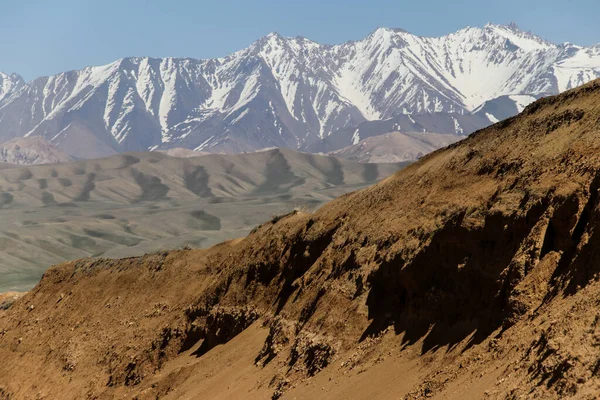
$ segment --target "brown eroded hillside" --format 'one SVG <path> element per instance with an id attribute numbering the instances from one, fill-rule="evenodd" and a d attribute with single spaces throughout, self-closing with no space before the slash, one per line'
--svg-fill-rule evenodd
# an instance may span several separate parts
<path id="1" fill-rule="evenodd" d="M 426 157 L 373 187 L 337 198 L 313 214 L 297 212 L 264 223 L 245 238 L 204 250 L 174 251 L 121 260 L 91 259 L 70 262 L 48 270 L 38 286 L 0 315 L 0 392 L 6 398 L 347 398 L 454 398 L 595 398 L 600 388 L 599 372 L 600 236 L 600 85 L 598 81 L 558 96 L 537 101 L 520 114 Z"/>

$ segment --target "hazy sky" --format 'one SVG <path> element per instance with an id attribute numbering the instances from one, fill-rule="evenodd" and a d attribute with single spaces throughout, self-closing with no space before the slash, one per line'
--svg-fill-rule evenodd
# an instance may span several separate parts
<path id="1" fill-rule="evenodd" d="M 516 22 L 522 29 L 529 30 L 549 40 L 561 43 L 567 41 L 583 45 L 600 44 L 600 0 L 361 0 L 332 1 L 324 0 L 275 0 L 205 1 L 179 0 L 161 1 L 137 0 L 0 0 L 0 72 L 18 72 L 27 79 L 91 65 L 102 65 L 126 56 L 174 56 L 200 58 L 219 57 L 243 48 L 267 33 L 276 31 L 286 36 L 300 35 L 323 43 L 334 44 L 362 38 L 377 27 L 403 28 L 415 34 L 429 36 L 443 35 L 466 26 L 483 26 L 486 22 L 503 23 Z"/>

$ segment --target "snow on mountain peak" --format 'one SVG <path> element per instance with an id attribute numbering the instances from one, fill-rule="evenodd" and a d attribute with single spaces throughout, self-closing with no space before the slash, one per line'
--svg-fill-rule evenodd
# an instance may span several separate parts
<path id="1" fill-rule="evenodd" d="M 9 75 L 0 71 L 0 105 L 4 98 L 5 98 L 13 92 L 20 87 L 25 84 L 25 83 L 22 77 L 14 73 Z"/>
<path id="2" fill-rule="evenodd" d="M 274 38 L 275 39 L 284 39 L 284 37 L 282 35 L 275 31 L 268 33 L 265 37 L 265 38 L 270 39 Z"/>
<path id="3" fill-rule="evenodd" d="M 382 36 L 391 35 L 391 36 L 404 34 L 413 35 L 413 34 L 401 28 L 400 28 L 378 27 L 380 28 L 377 28 L 368 35 L 368 37 L 375 36 Z"/>
<path id="4" fill-rule="evenodd" d="M 513 21 L 510 25 L 487 24 L 483 29 L 504 37 L 510 41 L 513 44 L 525 51 L 548 50 L 556 47 L 557 46 L 529 32 L 522 31 Z"/>
<path id="5" fill-rule="evenodd" d="M 244 49 L 222 58 L 210 60 L 135 57 L 122 59 L 104 66 L 89 67 L 35 80 L 26 84 L 19 78 L 0 73 L 0 141 L 3 132 L 19 135 L 41 135 L 53 142 L 88 141 L 95 136 L 109 151 L 142 150 L 159 147 L 184 147 L 218 151 L 244 151 L 273 146 L 299 148 L 343 129 L 354 127 L 366 121 L 388 120 L 403 115 L 452 115 L 448 120 L 457 133 L 467 131 L 465 118 L 477 109 L 491 115 L 495 106 L 519 110 L 530 100 L 579 85 L 600 76 L 600 46 L 555 45 L 513 25 L 488 24 L 483 27 L 468 27 L 441 37 L 417 36 L 401 29 L 378 28 L 361 40 L 335 45 L 324 45 L 302 37 L 285 37 L 275 32 L 268 34 Z M 485 120 L 499 119 L 497 114 Z"/>

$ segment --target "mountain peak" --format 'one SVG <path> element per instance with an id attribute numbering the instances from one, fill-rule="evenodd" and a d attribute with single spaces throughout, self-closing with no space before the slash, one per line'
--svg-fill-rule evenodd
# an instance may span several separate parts
<path id="1" fill-rule="evenodd" d="M 12 73 L 8 74 L 1 71 L 0 72 L 0 80 L 10 80 L 14 82 L 24 81 L 24 80 L 20 75 L 16 73 Z"/>
<path id="2" fill-rule="evenodd" d="M 268 45 L 277 47 L 287 41 L 287 38 L 277 32 L 271 32 L 266 35 L 255 41 L 250 47 L 250 49 L 259 50 L 263 49 L 264 47 Z"/>
<path id="3" fill-rule="evenodd" d="M 483 27 L 486 28 L 500 28 L 508 30 L 515 32 L 519 32 L 524 33 L 524 31 L 516 24 L 517 23 L 513 21 L 508 24 L 498 24 L 489 22 Z"/>
<path id="4" fill-rule="evenodd" d="M 405 34 L 411 34 L 410 32 L 404 29 L 400 28 L 399 28 L 378 27 L 369 34 L 369 36 L 386 34 L 384 35 Z"/>
<path id="5" fill-rule="evenodd" d="M 0 141 L 14 136 L 41 135 L 54 144 L 60 140 L 86 143 L 90 137 L 100 138 L 98 143 L 111 143 L 110 151 L 142 151 L 151 148 L 187 147 L 215 151 L 249 151 L 270 146 L 304 148 L 339 132 L 352 138 L 357 127 L 365 122 L 436 113 L 444 116 L 444 124 L 429 125 L 433 119 L 417 123 L 405 117 L 399 126 L 385 125 L 394 130 L 434 130 L 439 133 L 467 134 L 497 120 L 494 113 L 473 119 L 473 111 L 486 102 L 514 95 L 536 97 L 567 90 L 600 76 L 595 50 L 556 46 L 513 25 L 488 24 L 484 27 L 471 27 L 440 37 L 424 37 L 396 28 L 380 27 L 361 40 L 335 45 L 324 45 L 302 38 L 285 37 L 273 31 L 247 47 L 226 57 L 213 60 L 170 58 L 155 59 L 131 57 L 104 66 L 88 67 L 25 84 L 4 74 L 0 80 Z M 515 114 L 518 108 L 511 97 L 495 102 L 503 107 L 502 115 Z M 98 121 L 84 127 L 68 125 L 73 120 Z"/>
<path id="6" fill-rule="evenodd" d="M 399 28 L 395 28 L 379 27 L 370 33 L 365 39 L 358 41 L 359 42 L 371 42 L 378 45 L 381 44 L 387 47 L 394 47 L 401 46 L 405 42 L 405 38 L 414 36 L 409 32 L 403 29 Z M 353 41 L 348 43 L 354 43 Z"/>
<path id="7" fill-rule="evenodd" d="M 4 73 L 0 71 L 0 102 L 6 98 L 17 89 L 23 85 L 25 85 L 25 80 L 19 75 L 15 73 L 9 74 Z"/>
<path id="8" fill-rule="evenodd" d="M 518 25 L 513 21 L 514 22 L 510 22 L 508 26 L 510 29 L 520 31 L 520 29 Z"/>
<path id="9" fill-rule="evenodd" d="M 556 45 L 528 31 L 523 30 L 514 22 L 509 23 L 511 24 L 506 25 L 489 23 L 484 26 L 484 31 L 492 32 L 509 40 L 513 44 L 525 51 L 541 50 L 545 50 L 556 47 Z"/>
<path id="10" fill-rule="evenodd" d="M 269 33 L 264 37 L 269 39 L 270 38 L 283 39 L 284 37 L 282 35 L 275 31 Z"/>

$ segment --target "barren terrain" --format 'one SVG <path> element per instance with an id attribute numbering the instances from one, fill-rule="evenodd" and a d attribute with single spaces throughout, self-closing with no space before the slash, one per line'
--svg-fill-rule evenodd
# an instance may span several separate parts
<path id="1" fill-rule="evenodd" d="M 448 134 L 443 134 L 419 132 L 391 132 L 385 134 L 369 137 L 355 144 L 330 153 L 329 154 L 334 156 L 357 161 L 369 163 L 379 163 L 402 162 L 414 161 L 431 152 L 463 139 L 463 136 Z"/>
<path id="2" fill-rule="evenodd" d="M 176 158 L 160 153 L 133 153 L 96 160 L 87 160 L 62 164 L 21 167 L 6 165 L 0 171 L 0 293 L 9 290 L 27 290 L 35 285 L 45 269 L 54 264 L 78 258 L 99 256 L 122 257 L 187 246 L 204 247 L 232 238 L 245 236 L 257 224 L 295 208 L 311 210 L 344 193 L 355 190 L 390 175 L 399 168 L 400 164 L 366 165 L 333 158 L 300 153 L 290 150 L 270 150 L 265 152 L 237 155 L 208 155 L 191 158 Z"/>
<path id="3" fill-rule="evenodd" d="M 342 196 L 314 212 L 298 211 L 268 220 L 244 237 L 203 250 L 175 250 L 118 260 L 85 258 L 48 269 L 39 285 L 0 314 L 0 392 L 6 398 L 102 398 L 175 399 L 212 398 L 500 399 L 559 398 L 594 399 L 600 392 L 599 366 L 600 242 L 600 81 L 536 102 L 517 117 L 502 122 L 425 157 L 372 187 Z"/>

